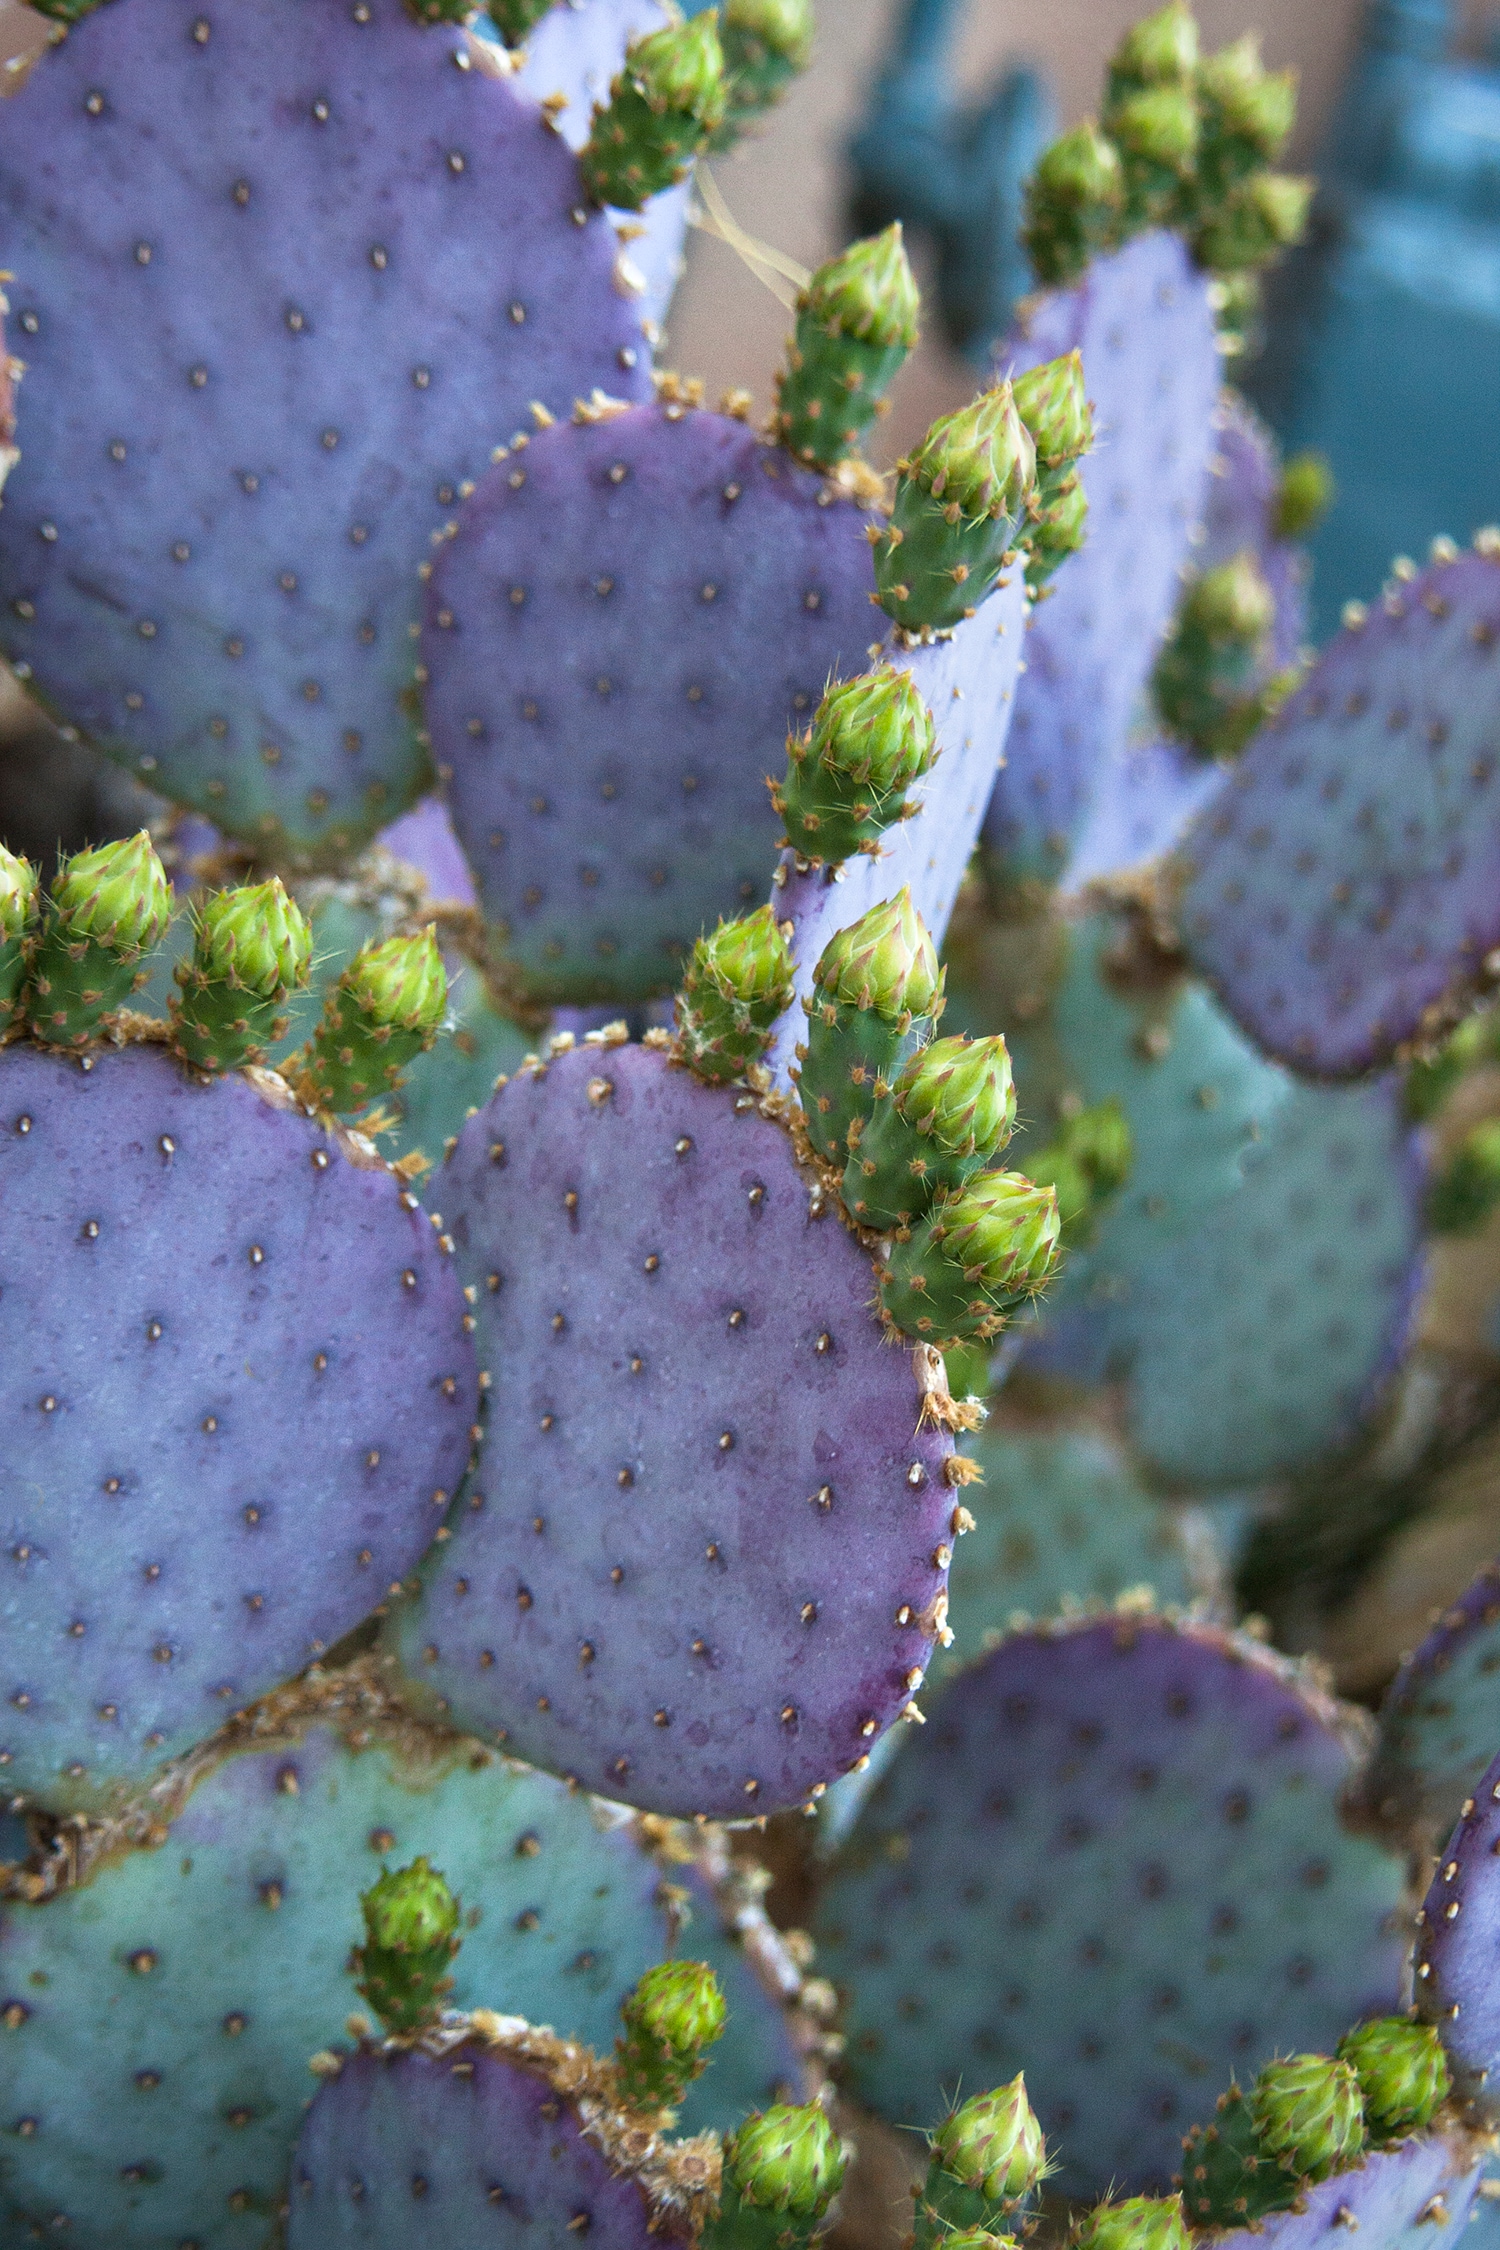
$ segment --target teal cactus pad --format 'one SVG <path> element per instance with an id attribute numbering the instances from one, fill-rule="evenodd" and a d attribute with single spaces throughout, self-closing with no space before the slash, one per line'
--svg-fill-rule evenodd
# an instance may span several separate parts
<path id="1" fill-rule="evenodd" d="M 1361 623 L 1348 625 L 1325 651 L 1305 684 L 1243 754 L 1230 789 L 1201 815 L 1184 843 L 1192 874 L 1184 899 L 1184 928 L 1194 958 L 1259 1044 L 1300 1070 L 1334 1079 L 1367 1073 L 1471 986 L 1500 935 L 1500 766 L 1494 744 L 1500 709 L 1500 536 L 1481 535 L 1480 552 L 1446 557 L 1392 587 Z"/>
<path id="2" fill-rule="evenodd" d="M 1224 2250 L 1328 2250 L 1329 2244 L 1357 2231 L 1361 2250 L 1455 2250 L 1460 2241 L 1475 2241 L 1467 2232 L 1484 2168 L 1482 2143 L 1459 2129 L 1410 2138 L 1391 2148 L 1367 2153 L 1359 2165 L 1306 2188 L 1295 2210 L 1271 2214 L 1254 2229 L 1233 2229 L 1216 2238 Z"/>
<path id="3" fill-rule="evenodd" d="M 1380 1739 L 1366 1794 L 1377 1819 L 1399 1830 L 1414 1828 L 1434 1850 L 1459 1815 L 1464 1801 L 1474 1794 L 1500 1740 L 1500 1564 L 1490 1562 L 1437 1621 L 1390 1686 L 1382 1711 Z"/>
<path id="4" fill-rule="evenodd" d="M 649 384 L 638 308 L 613 286 L 618 243 L 606 214 L 588 212 L 575 158 L 529 98 L 495 79 L 457 25 L 419 26 L 397 0 L 311 10 L 294 0 L 242 0 L 196 35 L 175 0 L 124 0 L 91 13 L 40 61 L 9 111 L 0 183 L 15 315 L 29 372 L 0 548 L 1 643 L 47 701 L 133 771 L 261 849 L 295 859 L 336 859 L 417 795 L 428 769 L 413 702 L 420 567 L 460 496 L 540 400 L 558 414 L 595 387 L 638 397 Z"/>
<path id="5" fill-rule="evenodd" d="M 1342 1823 L 1339 1798 L 1359 1767 L 1363 1723 L 1264 1648 L 1215 1628 L 1129 1614 L 1014 1635 L 946 1689 L 926 1728 L 910 1736 L 862 1812 L 833 1872 L 815 1924 L 820 1966 L 843 1990 L 851 2090 L 894 2123 L 926 2122 L 955 2087 L 997 2083 L 1024 2067 L 1029 2094 L 1063 2163 L 1057 2185 L 1072 2195 L 1163 2184 L 1177 2165 L 1180 2135 L 1232 2073 L 1251 2074 L 1271 2053 L 1331 2046 L 1352 2018 L 1394 2005 L 1404 1956 L 1402 1861 Z"/>
<path id="6" fill-rule="evenodd" d="M 685 2130 L 730 2123 L 798 2074 L 789 2036 L 689 1867 L 660 1864 L 639 1849 L 634 1828 L 558 1784 L 466 1744 L 427 1748 L 380 1735 L 356 1755 L 324 1724 L 295 1740 L 232 1759 L 198 1786 L 161 1845 L 101 1866 L 87 1885 L 39 1905 L 9 1905 L 0 1924 L 0 2004 L 24 2011 L 14 2030 L 0 2030 L 0 2238 L 24 2240 L 27 2221 L 50 2233 L 62 2213 L 78 2250 L 154 2250 L 192 2238 L 211 2250 L 264 2250 L 312 2081 L 307 2057 L 341 2040 L 349 2012 L 363 2010 L 346 1963 L 360 1932 L 358 1897 L 380 1871 L 425 1850 L 443 1869 L 466 1910 L 453 2003 L 523 2013 L 608 2051 L 625 1991 L 673 1945 L 673 1884 L 693 1916 L 679 1943 L 714 1966 L 728 1995 L 732 2024 L 684 2109 Z"/>

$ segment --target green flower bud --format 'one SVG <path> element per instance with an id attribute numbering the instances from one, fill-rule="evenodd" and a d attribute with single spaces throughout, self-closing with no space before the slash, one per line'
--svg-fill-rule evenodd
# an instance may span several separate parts
<path id="1" fill-rule="evenodd" d="M 355 1114 L 400 1085 L 405 1066 L 433 1044 L 447 1005 L 446 973 L 433 931 L 429 927 L 417 935 L 368 944 L 345 969 L 326 999 L 323 1018 L 301 1056 L 285 1070 L 300 1095 L 316 1108 L 334 1114 Z"/>
<path id="2" fill-rule="evenodd" d="M 379 943 L 369 944 L 356 955 L 347 972 L 351 994 L 371 1022 L 405 1032 L 434 1033 L 442 1022 L 447 996 L 446 975 L 434 933 L 430 927 L 413 937 L 396 936 Z"/>
<path id="3" fill-rule="evenodd" d="M 1184 2218 L 1179 2195 L 1160 2198 L 1135 2197 L 1103 2203 L 1075 2222 L 1069 2250 L 1191 2250 L 1192 2239 Z"/>
<path id="4" fill-rule="evenodd" d="M 893 1096 L 903 1119 L 919 1134 L 930 1137 L 938 1151 L 955 1156 L 978 1155 L 985 1162 L 1008 1141 L 1014 1128 L 1016 1102 L 1009 1055 L 1004 1037 L 997 1035 L 972 1040 L 965 1036 L 937 1040 L 909 1061 L 896 1083 Z M 983 2097 L 998 2102 L 999 2095 Z"/>
<path id="5" fill-rule="evenodd" d="M 1293 457 L 1284 464 L 1273 514 L 1273 527 L 1276 538 L 1283 540 L 1304 539 L 1319 523 L 1332 503 L 1335 487 L 1331 469 L 1325 457 L 1310 450 Z"/>
<path id="6" fill-rule="evenodd" d="M 368 1943 L 383 1950 L 421 1952 L 438 1945 L 446 1946 L 458 1930 L 461 1907 L 442 1874 L 431 1867 L 425 1855 L 399 1871 L 386 1870 L 361 1899 Z"/>
<path id="7" fill-rule="evenodd" d="M 532 28 L 551 8 L 554 0 L 489 0 L 488 16 L 503 42 L 510 48 L 521 45 Z"/>
<path id="8" fill-rule="evenodd" d="M 1087 399 L 1081 353 L 1077 349 L 1014 378 L 1013 398 L 1016 411 L 1034 441 L 1039 472 L 1070 466 L 1091 447 L 1094 434 L 1092 410 Z"/>
<path id="9" fill-rule="evenodd" d="M 1199 231 L 1194 247 L 1199 261 L 1209 272 L 1231 274 L 1268 264 L 1302 236 L 1315 186 L 1313 180 L 1260 171 L 1234 192 Z"/>
<path id="10" fill-rule="evenodd" d="M 1128 1180 L 1133 1162 L 1133 1143 L 1130 1125 L 1117 1099 L 1111 1097 L 1082 1111 L 1068 1122 L 1066 1130 L 1067 1145 L 1087 1177 L 1094 1195 L 1102 1198 L 1118 1192 Z"/>
<path id="11" fill-rule="evenodd" d="M 838 864 L 858 851 L 878 852 L 881 834 L 917 809 L 903 792 L 930 769 L 938 748 L 933 717 L 908 673 L 883 665 L 872 672 L 828 688 L 807 735 L 788 737 L 788 779 L 772 788 L 773 803 L 786 824 L 786 841 L 809 862 Z"/>
<path id="12" fill-rule="evenodd" d="M 1055 1191 L 1012 1172 L 981 1173 L 953 1201 L 937 1206 L 905 1242 L 896 1242 L 880 1278 L 881 1310 L 888 1325 L 909 1336 L 937 1344 L 994 1337 L 1003 1328 L 1005 1315 L 1041 1289 L 1055 1261 L 1060 1224 Z"/>
<path id="13" fill-rule="evenodd" d="M 720 2037 L 728 2020 L 725 2000 L 713 1971 L 706 1964 L 686 1961 L 660 1964 L 646 1972 L 621 2007 L 626 2035 L 616 2045 L 616 2063 L 622 2097 L 627 2105 L 646 2110 L 672 2109 L 679 2103 L 688 2084 L 700 2074 L 706 2061 L 701 2051 Z"/>
<path id="14" fill-rule="evenodd" d="M 86 939 L 118 955 L 136 958 L 159 943 L 171 918 L 171 890 L 149 833 L 143 829 L 133 837 L 73 855 L 66 863 L 52 891 L 51 902 L 58 929 L 71 943 Z"/>
<path id="15" fill-rule="evenodd" d="M 1070 555 L 1082 548 L 1087 538 L 1088 501 L 1080 478 L 1075 474 L 1066 479 L 1057 495 L 1027 530 L 1027 580 L 1034 593 L 1043 588 Z"/>
<path id="16" fill-rule="evenodd" d="M 29 970 L 40 909 L 39 876 L 33 865 L 0 846 L 0 1037 L 8 1030 L 17 1012 Z"/>
<path id="17" fill-rule="evenodd" d="M 1182 610 L 1183 627 L 1198 632 L 1217 646 L 1253 648 L 1275 624 L 1275 600 L 1253 553 L 1248 549 L 1198 577 L 1189 588 Z"/>
<path id="18" fill-rule="evenodd" d="M 1070 1247 L 1076 1247 L 1093 1230 L 1086 1225 L 1092 1215 L 1094 1195 L 1087 1173 L 1065 1140 L 1056 1140 L 1034 1152 L 1027 1150 L 1028 1175 L 1036 1186 L 1051 1186 L 1056 1193 L 1061 1235 Z"/>
<path id="19" fill-rule="evenodd" d="M 105 1017 L 123 1005 L 145 976 L 141 960 L 163 937 L 172 917 L 171 891 L 148 832 L 141 830 L 136 836 L 77 854 L 67 861 L 52 889 L 48 914 L 34 955 L 26 998 L 29 1028 L 39 1042 L 76 1049 L 86 1046 Z"/>
<path id="20" fill-rule="evenodd" d="M 1110 89 L 1191 84 L 1199 65 L 1199 41 L 1197 24 L 1184 0 L 1172 0 L 1170 4 L 1135 24 L 1122 40 L 1110 65 Z"/>
<path id="21" fill-rule="evenodd" d="M 1387 2017 L 1359 2024 L 1341 2038 L 1336 2054 L 1353 2068 L 1360 2084 L 1366 2124 L 1374 2142 L 1393 2141 L 1425 2129 L 1452 2089 L 1451 2072 L 1436 2028 L 1399 2017 Z"/>
<path id="22" fill-rule="evenodd" d="M 676 1004 L 680 1057 L 700 1077 L 711 1083 L 726 1083 L 745 1074 L 765 1054 L 775 1022 L 794 998 L 795 979 L 790 949 L 769 904 L 700 938 L 693 949 Z"/>
<path id="23" fill-rule="evenodd" d="M 290 993 L 307 983 L 313 936 L 304 915 L 276 877 L 265 883 L 218 893 L 197 913 L 193 959 L 179 964 L 174 974 L 179 991 L 172 997 L 173 1051 L 194 1069 L 217 1073 L 265 1058 L 266 1048 L 284 1033 L 285 1021 L 277 1012 Z"/>
<path id="24" fill-rule="evenodd" d="M 1226 137 L 1242 145 L 1247 158 L 1270 164 L 1279 156 L 1295 124 L 1298 92 L 1296 72 L 1267 73 L 1261 62 L 1259 34 L 1250 32 L 1203 62 L 1198 83 L 1205 109 L 1205 133 L 1212 138 Z"/>
<path id="25" fill-rule="evenodd" d="M 1269 2062 L 1257 2077 L 1247 2101 L 1260 2146 L 1297 2178 L 1318 2181 L 1354 2162 L 1365 2145 L 1365 2127 L 1360 2084 L 1350 2063 L 1312 2054 L 1303 2054 Z"/>
<path id="26" fill-rule="evenodd" d="M 732 2137 L 724 2151 L 724 2177 L 743 2204 L 782 2214 L 793 2220 L 816 2223 L 826 2214 L 842 2182 L 846 2163 L 839 2139 L 822 2109 L 813 2103 L 801 2106 L 778 2105 L 749 2117 Z"/>
<path id="27" fill-rule="evenodd" d="M 878 599 L 889 616 L 908 629 L 951 627 L 972 613 L 992 590 L 1013 547 L 1036 484 L 1036 449 L 1017 411 L 1010 382 L 1004 382 L 980 394 L 970 406 L 937 420 L 909 458 L 898 465 L 898 485 L 891 526 L 877 538 L 874 549 Z"/>
<path id="28" fill-rule="evenodd" d="M 459 1946 L 460 1905 L 442 1875 L 423 1856 L 401 1871 L 386 1870 L 361 1899 L 366 1931 L 366 1942 L 353 1953 L 358 1987 L 389 2033 L 407 2035 L 421 2031 L 437 2019 L 443 1995 L 452 1988 L 447 1969 Z"/>
<path id="29" fill-rule="evenodd" d="M 1500 1202 L 1500 1120 L 1487 1120 L 1470 1129 L 1429 1189 L 1427 1216 L 1429 1224 L 1436 1232 L 1461 1235 L 1478 1231 Z"/>
<path id="30" fill-rule="evenodd" d="M 830 468 L 849 455 L 880 409 L 884 393 L 918 339 L 919 296 L 904 245 L 899 221 L 879 235 L 856 243 L 815 272 L 798 299 L 796 326 L 786 365 L 777 382 L 776 435 L 800 460 Z"/>
<path id="31" fill-rule="evenodd" d="M 1190 90 L 1177 86 L 1158 86 L 1130 94 L 1108 118 L 1110 132 L 1127 156 L 1149 166 L 1183 176 L 1192 166 L 1198 147 L 1199 116 L 1196 102 Z"/>
<path id="32" fill-rule="evenodd" d="M 812 0 L 728 0 L 721 10 L 720 30 L 727 92 L 726 114 L 710 145 L 718 150 L 731 146 L 748 123 L 774 104 L 811 58 L 814 26 Z"/>
<path id="33" fill-rule="evenodd" d="M 1027 215 L 1022 239 L 1040 281 L 1056 287 L 1077 279 L 1095 253 L 1113 241 L 1124 199 L 1124 175 L 1118 151 L 1092 118 L 1063 136 L 1046 151 L 1026 189 Z"/>
<path id="34" fill-rule="evenodd" d="M 1205 756 L 1234 755 L 1282 699 L 1296 677 L 1263 676 L 1269 657 L 1269 636 L 1275 620 L 1275 600 L 1253 552 L 1246 550 L 1193 581 L 1184 599 L 1173 632 L 1157 663 L 1152 683 L 1162 721 L 1179 739 Z"/>
<path id="35" fill-rule="evenodd" d="M 1007 2085 L 969 2099 L 939 2126 L 932 2139 L 932 2149 L 946 2171 L 993 2206 L 1015 2205 L 1033 2191 L 1046 2172 L 1046 2153 L 1042 2130 L 1027 2098 L 1023 2073 Z"/>
<path id="36" fill-rule="evenodd" d="M 931 938 L 912 903 L 909 887 L 905 887 L 892 899 L 880 903 L 828 942 L 814 972 L 816 990 L 834 1005 L 875 1012 L 892 1023 L 933 1015 L 944 984 Z"/>
<path id="37" fill-rule="evenodd" d="M 673 23 L 631 44 L 623 68 L 611 85 L 609 105 L 595 107 L 590 139 L 578 158 L 585 186 L 597 202 L 633 210 L 683 177 L 700 149 L 723 122 L 726 103 L 723 50 L 718 35 L 718 9 L 711 9 L 685 22 Z"/>
<path id="38" fill-rule="evenodd" d="M 1008 2235 L 996 2235 L 982 2228 L 972 2228 L 955 2231 L 945 2231 L 941 2237 L 941 2250 L 1017 2250 L 1016 2238 Z"/>

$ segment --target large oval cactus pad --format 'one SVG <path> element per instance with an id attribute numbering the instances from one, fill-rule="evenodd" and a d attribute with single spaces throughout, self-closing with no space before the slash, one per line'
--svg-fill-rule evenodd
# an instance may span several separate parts
<path id="1" fill-rule="evenodd" d="M 872 1312 L 872 1264 L 799 1168 L 788 1133 L 747 1095 L 707 1088 L 648 1047 L 582 1047 L 510 1082 L 466 1128 L 439 1184 L 465 1276 L 477 1294 L 480 1351 L 496 1375 L 477 1496 L 461 1511 L 421 1599 L 400 1623 L 404 1663 L 469 1728 L 609 1796 L 662 1812 L 746 1815 L 797 1802 L 855 1762 L 902 1708 L 924 1672 L 942 1612 L 954 1501 L 943 1474 L 946 1440 L 917 1430 L 920 1402 L 908 1356 L 885 1342 Z"/>
<path id="2" fill-rule="evenodd" d="M 844 1989 L 852 2090 L 895 2123 L 930 2117 L 953 2087 L 995 2083 L 1024 2067 L 1029 2094 L 1064 2163 L 1058 2182 L 1071 2195 L 1162 2184 L 1177 2167 L 1181 2133 L 1204 2108 L 1204 2090 L 1255 2069 L 1270 2053 L 1331 2046 L 1353 2017 L 1394 2004 L 1403 1960 L 1401 1861 L 1342 1826 L 1338 1798 L 1354 1769 L 1359 1723 L 1265 1649 L 1211 1627 L 1129 1614 L 1016 1634 L 947 1688 L 922 1735 L 907 1742 L 863 1811 L 825 1894 L 816 1926 L 822 1967 Z"/>
<path id="3" fill-rule="evenodd" d="M 87 1073 L 72 1060 L 16 1046 L 0 1057 L 0 1413 L 7 1432 L 0 1472 L 2 1748 L 8 1789 L 60 1810 L 90 1804 L 210 1734 L 234 1711 L 289 1677 L 365 1618 L 432 1542 L 471 1452 L 478 1374 L 456 1271 L 404 1183 L 382 1167 L 357 1168 L 331 1135 L 291 1108 L 276 1108 L 243 1076 L 194 1085 L 159 1046 L 98 1055 Z"/>
<path id="4" fill-rule="evenodd" d="M 427 768 L 411 706 L 420 567 L 461 492 L 540 401 L 561 413 L 595 386 L 637 394 L 648 380 L 637 313 L 611 284 L 617 244 L 606 217 L 587 213 L 574 158 L 533 103 L 487 73 L 460 29 L 418 27 L 397 0 L 308 8 L 293 0 L 247 0 L 207 17 L 184 0 L 123 0 L 76 23 L 7 109 L 0 214 L 28 378 L 0 545 L 3 645 L 52 705 L 133 770 L 271 856 L 337 858 L 416 795 Z"/>
<path id="5" fill-rule="evenodd" d="M 1303 687 L 1244 753 L 1231 786 L 1200 818 L 1184 844 L 1191 870 L 1183 923 L 1195 959 L 1252 1037 L 1297 1070 L 1330 1077 L 1354 1076 L 1379 1065 L 1484 972 L 1486 954 L 1500 941 L 1500 793 L 1495 738 L 1500 719 L 1500 541 L 1500 536 L 1403 582 L 1331 643 Z"/>
<path id="6" fill-rule="evenodd" d="M 434 569 L 423 651 L 435 759 L 451 771 L 452 816 L 503 949 L 540 998 L 635 1000 L 672 988 L 699 932 L 763 897 L 781 829 L 766 782 L 785 773 L 787 727 L 808 724 L 830 678 L 862 672 L 883 623 L 869 605 L 873 579 L 863 510 L 734 419 L 667 403 L 543 432 L 484 479 Z"/>

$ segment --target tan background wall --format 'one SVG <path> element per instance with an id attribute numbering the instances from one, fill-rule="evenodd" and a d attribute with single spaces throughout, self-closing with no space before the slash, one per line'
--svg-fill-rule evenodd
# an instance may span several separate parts
<path id="1" fill-rule="evenodd" d="M 898 0 L 817 0 L 818 42 L 814 63 L 759 139 L 716 168 L 720 185 L 739 225 L 810 267 L 842 244 L 843 144 L 859 119 L 897 12 Z M 961 53 L 963 81 L 974 95 L 994 81 L 1009 60 L 1025 58 L 1043 66 L 1066 124 L 1096 106 L 1106 56 L 1125 28 L 1148 10 L 1149 0 L 969 0 Z M 711 397 L 732 384 L 750 388 L 759 410 L 766 404 L 789 322 L 783 307 L 720 241 L 695 233 L 663 355 L 667 364 L 705 379 Z M 1316 147 L 1343 72 L 1361 12 L 1362 0 L 1196 0 L 1205 43 L 1218 46 L 1253 25 L 1263 31 L 1266 62 L 1302 72 L 1302 102 L 1294 163 L 1307 163 Z M 972 393 L 975 377 L 938 347 L 925 344 L 900 381 L 877 449 L 889 460 L 934 417 Z M 1474 25 L 1495 15 L 1493 0 L 1472 0 L 1466 12 Z"/>

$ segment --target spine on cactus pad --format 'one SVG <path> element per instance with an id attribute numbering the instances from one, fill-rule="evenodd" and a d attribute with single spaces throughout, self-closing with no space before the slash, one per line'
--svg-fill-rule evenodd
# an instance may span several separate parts
<path id="1" fill-rule="evenodd" d="M 86 1047 L 144 979 L 143 963 L 165 933 L 172 914 L 170 887 L 148 832 L 143 830 L 131 838 L 76 854 L 63 865 L 50 893 L 40 937 L 35 948 L 25 1002 L 28 1030 L 39 1044 L 79 1050 Z"/>
<path id="2" fill-rule="evenodd" d="M 173 1051 L 190 1068 L 213 1074 L 265 1060 L 267 1048 L 284 1034 L 287 1020 L 282 1011 L 289 997 L 308 982 L 313 937 L 307 919 L 276 877 L 264 883 L 215 894 L 195 916 L 193 957 L 177 966 L 170 1007 Z"/>
<path id="3" fill-rule="evenodd" d="M 904 245 L 899 221 L 878 236 L 858 242 L 816 271 L 797 300 L 797 319 L 786 366 L 778 378 L 774 433 L 800 461 L 830 470 L 856 450 L 866 429 L 883 407 L 884 394 L 918 340 L 919 296 Z"/>
<path id="4" fill-rule="evenodd" d="M 717 10 L 712 9 L 685 22 L 673 23 L 633 43 L 611 87 L 608 105 L 595 108 L 590 139 L 578 158 L 584 184 L 597 203 L 633 210 L 684 177 L 697 155 L 724 120 L 726 97 L 723 50 L 719 39 Z"/>

